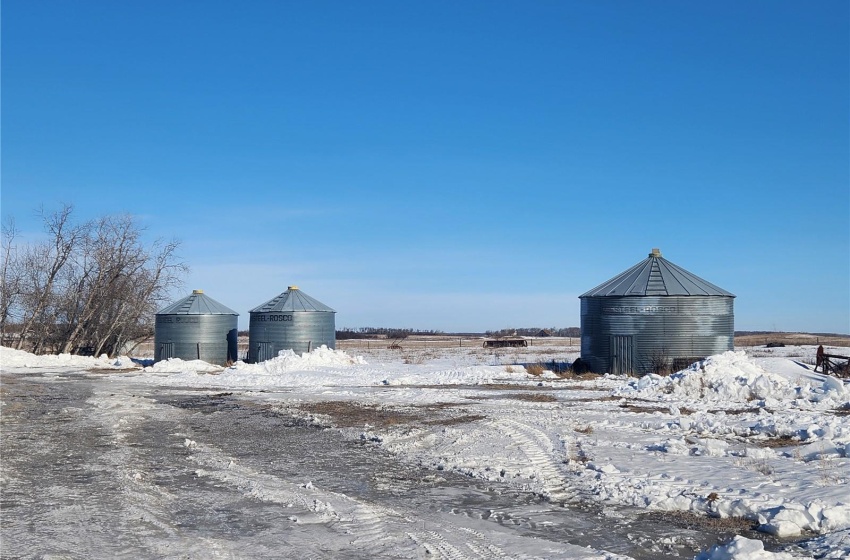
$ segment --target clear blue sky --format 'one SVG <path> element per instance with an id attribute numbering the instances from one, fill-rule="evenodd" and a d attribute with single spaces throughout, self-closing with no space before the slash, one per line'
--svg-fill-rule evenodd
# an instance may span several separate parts
<path id="1" fill-rule="evenodd" d="M 2 5 L 2 212 L 33 238 L 38 228 L 32 210 L 72 202 L 80 219 L 121 212 L 137 214 L 151 237 L 179 238 L 191 273 L 177 299 L 197 287 L 240 313 L 240 326 L 247 327 L 248 311 L 294 284 L 337 311 L 337 327 L 388 326 L 455 331 L 531 326 L 579 326 L 579 295 L 641 260 L 656 246 L 671 261 L 735 294 L 736 329 L 850 333 L 850 10 L 846 1 L 427 1 L 73 1 L 5 0 Z"/>

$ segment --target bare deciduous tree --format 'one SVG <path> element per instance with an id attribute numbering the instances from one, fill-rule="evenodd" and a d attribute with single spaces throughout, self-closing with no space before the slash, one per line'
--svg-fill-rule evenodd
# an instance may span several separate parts
<path id="1" fill-rule="evenodd" d="M 0 247 L 2 254 L 2 266 L 0 266 L 0 341 L 5 341 L 7 336 L 7 324 L 14 319 L 12 312 L 19 300 L 22 292 L 21 271 L 19 264 L 19 257 L 15 243 L 17 236 L 17 230 L 14 220 L 10 219 L 9 223 L 4 223 L 2 229 L 2 243 Z"/>
<path id="2" fill-rule="evenodd" d="M 176 252 L 180 243 L 158 241 L 146 246 L 142 239 L 142 230 L 131 215 L 106 216 L 79 226 L 71 225 L 71 206 L 66 207 L 45 219 L 48 241 L 23 247 L 22 258 L 11 258 L 15 254 L 14 238 L 4 239 L 3 251 L 4 297 L 7 277 L 21 279 L 17 293 L 9 283 L 10 302 L 5 317 L 11 317 L 16 310 L 21 318 L 21 329 L 16 348 L 26 347 L 34 352 L 51 351 L 115 355 L 126 343 L 152 335 L 154 315 L 159 305 L 164 302 L 171 289 L 179 285 L 187 267 L 179 261 Z"/>
<path id="3" fill-rule="evenodd" d="M 16 348 L 21 349 L 33 330 L 37 329 L 41 333 L 32 349 L 39 352 L 45 341 L 47 325 L 51 323 L 50 305 L 55 296 L 54 287 L 57 277 L 78 245 L 82 234 L 82 229 L 71 224 L 70 217 L 73 209 L 71 205 L 64 205 L 59 211 L 48 215 L 41 209 L 46 231 L 50 238 L 48 242 L 28 248 L 23 264 L 24 272 L 24 296 L 23 301 L 24 319 Z"/>

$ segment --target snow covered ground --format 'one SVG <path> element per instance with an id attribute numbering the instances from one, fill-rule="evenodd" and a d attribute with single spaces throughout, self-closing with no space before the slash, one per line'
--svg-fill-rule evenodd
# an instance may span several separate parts
<path id="1" fill-rule="evenodd" d="M 742 519 L 758 531 L 695 553 L 702 560 L 729 559 L 850 558 L 850 385 L 838 379 L 812 372 L 815 346 L 746 349 L 714 356 L 672 375 L 635 378 L 608 375 L 561 378 L 551 372 L 532 377 L 521 364 L 572 361 L 579 351 L 565 342 L 561 347 L 529 348 L 498 352 L 446 347 L 408 356 L 386 349 L 355 353 L 335 351 L 323 347 L 301 357 L 289 352 L 267 362 L 221 368 L 197 361 L 170 360 L 143 367 L 133 360 L 63 356 L 36 356 L 5 348 L 0 351 L 0 370 L 5 375 L 22 375 L 43 370 L 50 375 L 95 371 L 113 382 L 147 387 L 192 388 L 207 392 L 233 391 L 274 405 L 278 409 L 336 429 L 347 438 L 370 442 L 407 463 L 438 473 L 450 472 L 540 495 L 554 503 L 595 503 L 604 508 L 622 506 L 705 521 Z M 201 471 L 221 478 L 220 471 L 204 469 L 204 443 L 186 439 L 186 447 L 197 450 Z M 356 506 L 327 496 L 323 507 L 351 510 Z M 623 558 L 604 552 L 563 557 Z M 525 557 L 547 557 L 543 552 L 527 549 Z M 759 532 L 775 551 L 764 551 Z M 827 353 L 842 354 L 847 348 L 826 348 Z"/>

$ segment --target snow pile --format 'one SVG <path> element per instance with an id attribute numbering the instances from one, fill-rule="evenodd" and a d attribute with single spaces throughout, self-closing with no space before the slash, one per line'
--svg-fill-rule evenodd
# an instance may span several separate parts
<path id="1" fill-rule="evenodd" d="M 225 371 L 227 378 L 236 382 L 241 375 L 248 380 L 263 374 L 267 380 L 279 375 L 301 370 L 307 370 L 325 367 L 343 367 L 355 364 L 366 364 L 362 357 L 351 357 L 344 352 L 330 349 L 324 345 L 311 352 L 300 355 L 291 350 L 280 351 L 278 357 L 256 364 L 249 364 L 239 361 Z M 143 369 L 147 373 L 171 373 L 186 374 L 215 373 L 222 372 L 224 368 L 199 360 L 184 360 L 177 358 L 170 358 Z M 221 384 L 221 379 L 216 381 Z"/>
<path id="2" fill-rule="evenodd" d="M 795 557 L 786 553 L 772 553 L 764 550 L 764 546 L 761 541 L 748 539 L 741 536 L 735 536 L 731 542 L 725 545 L 715 545 L 708 551 L 698 555 L 694 560 L 789 560 Z"/>
<path id="3" fill-rule="evenodd" d="M 841 381 L 829 376 L 819 376 L 820 380 L 806 380 L 801 377 L 798 383 L 791 382 L 787 376 L 767 371 L 741 351 L 727 351 L 693 364 L 688 368 L 667 377 L 651 374 L 629 383 L 628 387 L 615 392 L 619 394 L 634 394 L 638 396 L 663 400 L 681 400 L 707 402 L 713 405 L 737 405 L 761 401 L 762 406 L 781 406 L 782 402 L 801 400 L 835 406 L 848 396 Z"/>
<path id="4" fill-rule="evenodd" d="M 805 506 L 791 502 L 764 511 L 757 516 L 760 522 L 759 530 L 780 537 L 798 536 L 805 532 L 826 533 L 850 527 L 850 504 L 839 504 L 831 506 L 826 506 L 817 500 Z"/>
<path id="5" fill-rule="evenodd" d="M 359 356 L 352 357 L 343 351 L 331 349 L 323 345 L 312 351 L 298 355 L 292 350 L 281 351 L 277 357 L 260 363 L 251 365 L 239 361 L 233 368 L 238 369 L 251 370 L 259 367 L 269 374 L 276 374 L 285 373 L 296 370 L 305 370 L 317 367 L 343 367 L 358 364 L 366 364 L 365 360 Z"/>
<path id="6" fill-rule="evenodd" d="M 844 560 L 850 555 L 850 529 L 846 529 L 842 531 L 838 531 L 812 539 L 801 544 L 801 547 L 809 553 L 814 558 Z"/>
<path id="7" fill-rule="evenodd" d="M 178 372 L 210 373 L 221 371 L 221 367 L 209 363 L 202 360 L 185 360 L 178 358 L 170 358 L 157 362 L 150 366 L 144 368 L 144 371 L 150 373 L 159 373 L 164 374 Z"/>
<path id="8" fill-rule="evenodd" d="M 13 368 L 57 368 L 80 369 L 129 369 L 136 368 L 137 364 L 133 362 L 131 358 L 123 356 L 112 359 L 105 354 L 98 357 L 78 356 L 69 354 L 49 355 L 35 355 L 27 352 L 6 347 L 0 347 L 0 368 L 4 369 Z"/>

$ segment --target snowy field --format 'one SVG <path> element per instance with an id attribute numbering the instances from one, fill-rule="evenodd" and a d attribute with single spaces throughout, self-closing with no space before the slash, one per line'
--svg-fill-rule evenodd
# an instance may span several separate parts
<path id="1" fill-rule="evenodd" d="M 571 363 L 579 350 L 564 340 L 521 349 L 431 348 L 401 351 L 384 348 L 338 351 L 321 348 L 300 357 L 289 352 L 267 362 L 222 368 L 201 362 L 170 360 L 155 364 L 119 359 L 32 355 L 2 347 L 0 355 L 3 386 L 3 557 L 81 557 L 73 547 L 95 547 L 101 535 L 88 544 L 68 535 L 85 533 L 86 494 L 66 497 L 76 478 L 58 486 L 29 471 L 46 444 L 28 429 L 29 421 L 49 432 L 48 414 L 53 410 L 98 433 L 98 451 L 80 458 L 82 471 L 121 470 L 103 489 L 119 497 L 121 524 L 138 536 L 112 550 L 112 557 L 269 558 L 261 544 L 270 535 L 315 558 L 640 558 L 765 559 L 850 557 L 850 388 L 845 381 L 812 372 L 816 346 L 754 347 L 713 356 L 669 377 L 644 377 L 529 375 L 525 365 Z M 239 422 L 259 426 L 269 416 L 315 430 L 326 450 L 350 444 L 353 451 L 339 458 L 374 474 L 364 483 L 341 467 L 325 488 L 317 481 L 335 469 L 333 464 L 287 471 L 279 457 L 241 450 L 234 439 L 219 442 L 220 432 L 240 429 Z M 254 527 L 200 540 L 186 537 L 210 519 L 194 517 L 185 527 L 175 520 L 175 501 L 200 499 L 194 484 L 238 495 L 240 512 L 256 511 L 292 526 Z M 72 392 L 75 400 L 54 409 L 45 396 L 37 417 L 27 394 L 35 389 Z M 583 511 L 595 516 L 586 528 L 566 534 L 566 518 L 580 519 Z M 272 431 L 263 435 L 270 450 L 281 444 Z M 296 447 L 319 453 L 292 431 Z M 157 482 L 157 467 L 169 471 L 169 483 Z M 384 487 L 374 481 L 375 468 L 384 473 Z M 826 353 L 847 354 L 847 348 L 826 347 Z M 250 409 L 257 413 L 234 417 L 228 413 Z M 154 426 L 163 432 L 153 445 Z M 83 451 L 61 448 L 69 456 Z M 49 534 L 55 549 L 42 541 Z"/>

